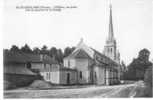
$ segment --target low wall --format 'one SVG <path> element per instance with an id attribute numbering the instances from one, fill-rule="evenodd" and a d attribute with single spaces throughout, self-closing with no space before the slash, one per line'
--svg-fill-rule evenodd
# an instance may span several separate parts
<path id="1" fill-rule="evenodd" d="M 33 81 L 38 79 L 42 79 L 41 76 L 35 75 L 29 75 L 15 74 L 4 74 L 4 89 L 18 88 L 19 87 L 27 86 L 33 82 Z"/>

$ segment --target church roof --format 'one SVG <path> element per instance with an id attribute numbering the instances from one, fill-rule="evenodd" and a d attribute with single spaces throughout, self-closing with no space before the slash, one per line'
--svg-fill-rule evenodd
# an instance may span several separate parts
<path id="1" fill-rule="evenodd" d="M 112 64 L 115 65 L 113 64 L 117 65 L 117 63 L 108 57 L 103 54 L 92 48 L 87 46 L 83 41 L 84 40 L 81 40 L 74 51 L 67 57 L 63 58 L 65 59 L 78 58 L 87 58 L 95 60 L 96 62 L 109 65 L 110 64 Z"/>
<path id="2" fill-rule="evenodd" d="M 78 44 L 75 50 L 67 57 L 64 59 L 69 58 L 80 57 L 84 55 L 84 57 L 88 57 L 93 59 L 94 57 L 94 51 L 84 43 L 82 39 L 81 40 Z M 77 56 L 76 57 L 76 55 L 77 55 Z"/>

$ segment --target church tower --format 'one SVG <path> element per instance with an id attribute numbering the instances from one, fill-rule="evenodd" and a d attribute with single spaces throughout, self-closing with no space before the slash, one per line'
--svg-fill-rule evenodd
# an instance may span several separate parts
<path id="1" fill-rule="evenodd" d="M 118 51 L 117 52 L 116 41 L 114 37 L 113 27 L 112 14 L 112 5 L 110 4 L 109 8 L 110 8 L 109 23 L 109 28 L 108 37 L 106 41 L 106 44 L 104 48 L 104 53 L 103 51 L 104 55 L 105 55 L 112 59 L 113 60 L 119 63 L 120 61 L 120 55 Z"/>

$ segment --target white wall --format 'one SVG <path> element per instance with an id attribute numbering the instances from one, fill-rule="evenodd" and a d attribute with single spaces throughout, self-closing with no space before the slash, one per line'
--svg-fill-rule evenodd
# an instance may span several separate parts
<path id="1" fill-rule="evenodd" d="M 109 77 L 110 77 L 109 73 L 109 69 L 107 67 L 106 72 L 106 85 L 109 85 Z"/>
<path id="2" fill-rule="evenodd" d="M 90 80 L 89 76 L 90 78 L 89 65 L 89 60 L 87 59 L 78 59 L 74 60 L 76 61 L 75 65 L 76 63 L 76 68 L 78 71 L 78 82 L 82 84 L 84 83 L 88 83 L 90 81 L 89 78 Z M 82 73 L 82 78 L 80 78 L 80 70 Z"/>
<path id="3" fill-rule="evenodd" d="M 51 80 L 50 78 L 51 83 L 58 84 L 60 83 L 60 72 L 58 71 L 54 71 L 56 72 L 50 72 L 51 74 Z"/>
<path id="4" fill-rule="evenodd" d="M 105 72 L 103 71 L 105 71 L 104 67 L 98 67 L 98 71 L 97 75 L 98 73 L 97 79 L 98 77 L 98 84 L 105 84 Z"/>
<path id="5" fill-rule="evenodd" d="M 42 63 L 31 63 L 31 68 L 34 69 L 43 69 L 44 68 L 44 64 Z"/>
<path id="6" fill-rule="evenodd" d="M 76 65 L 75 60 L 76 59 L 64 59 L 64 67 L 70 68 L 74 69 Z"/>

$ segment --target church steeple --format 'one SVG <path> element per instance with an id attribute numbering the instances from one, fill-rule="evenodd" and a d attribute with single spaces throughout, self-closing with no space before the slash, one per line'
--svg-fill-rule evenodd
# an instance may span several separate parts
<path id="1" fill-rule="evenodd" d="M 110 3 L 109 8 L 109 14 L 110 12 L 109 17 L 109 26 L 108 37 L 106 41 L 106 44 L 104 48 L 104 55 L 108 56 L 110 58 L 115 61 L 119 62 L 119 53 L 117 52 L 116 41 L 114 37 L 113 25 L 112 12 L 112 6 Z"/>
<path id="2" fill-rule="evenodd" d="M 113 25 L 112 18 L 112 5 L 110 3 L 109 7 L 110 11 L 109 20 L 109 34 L 108 39 L 109 41 L 114 40 Z"/>

